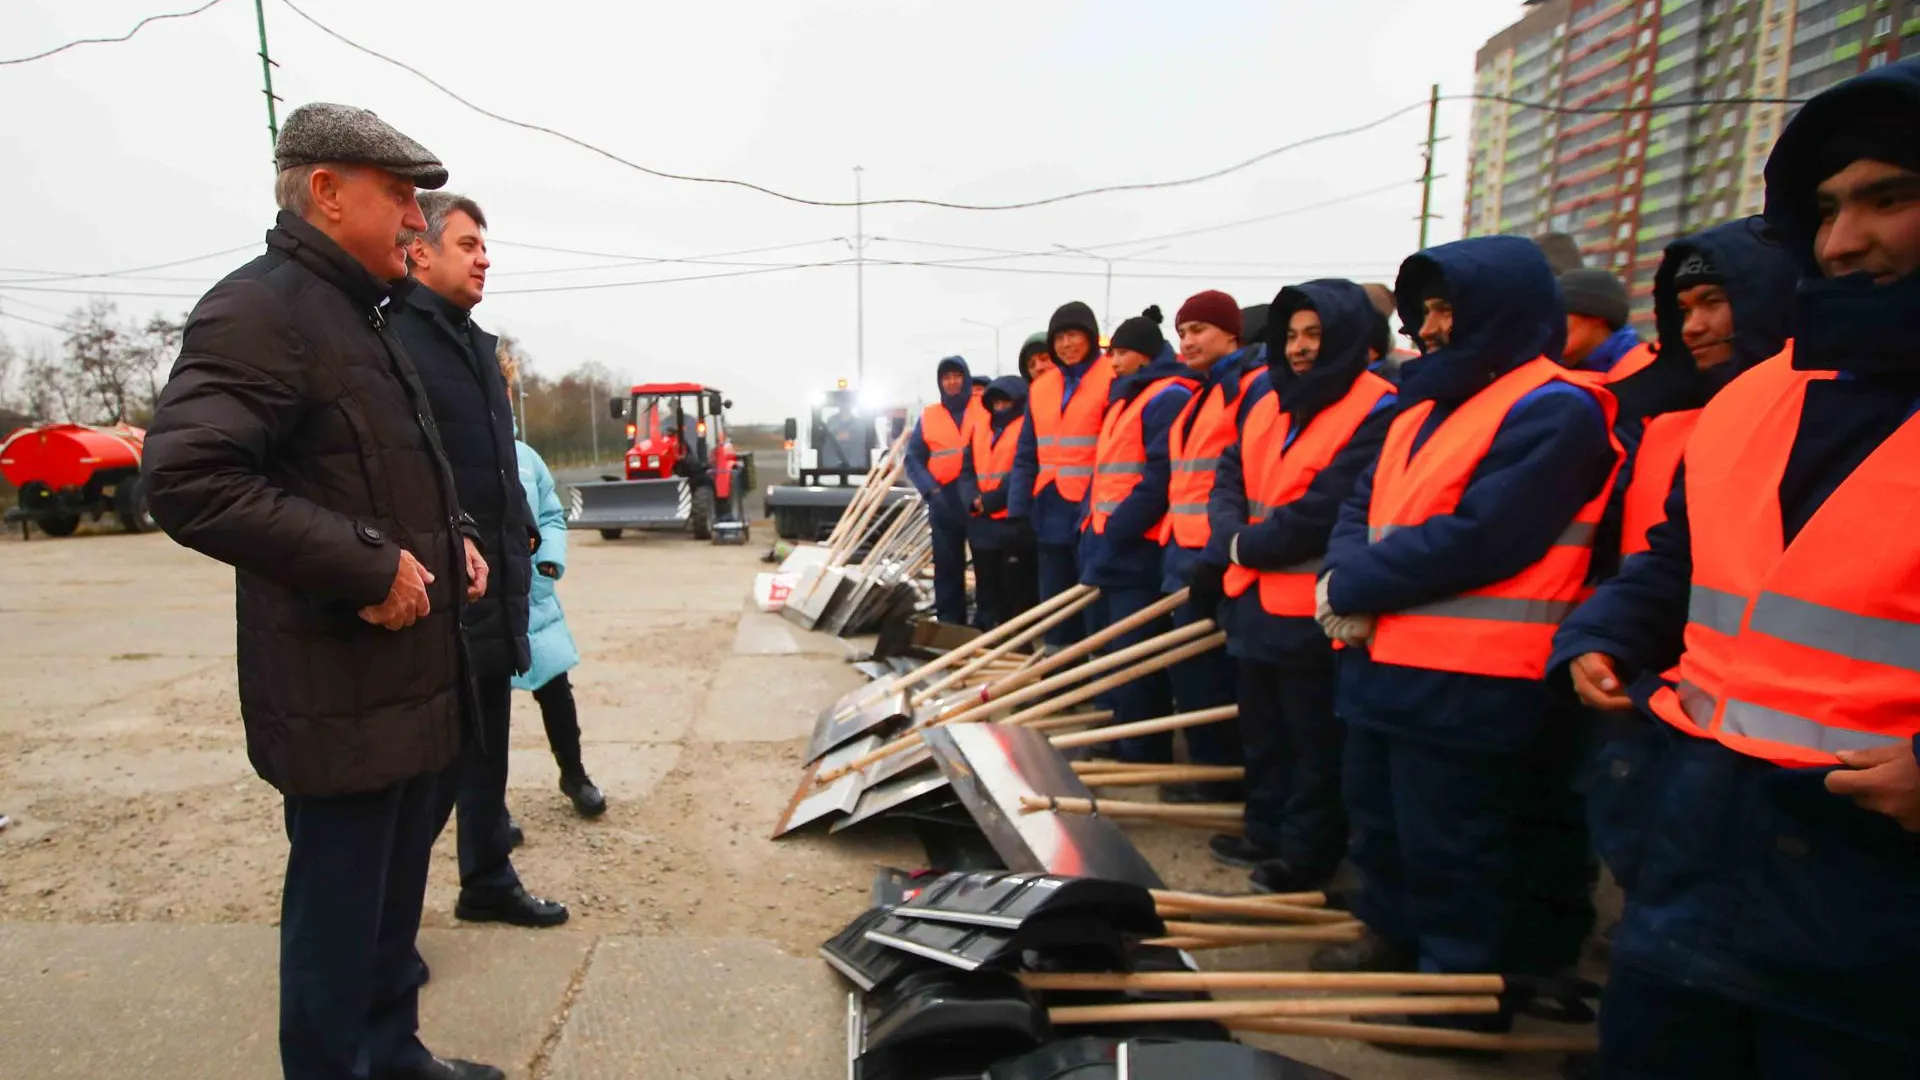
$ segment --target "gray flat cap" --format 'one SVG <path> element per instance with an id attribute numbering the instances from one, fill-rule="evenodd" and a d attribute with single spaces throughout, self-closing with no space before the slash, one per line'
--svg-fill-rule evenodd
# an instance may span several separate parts
<path id="1" fill-rule="evenodd" d="M 341 104 L 318 102 L 301 105 L 288 116 L 280 130 L 274 153 L 278 169 L 330 162 L 370 165 L 412 181 L 419 190 L 441 189 L 448 181 L 447 169 L 430 151 L 377 117 L 372 111 Z"/>

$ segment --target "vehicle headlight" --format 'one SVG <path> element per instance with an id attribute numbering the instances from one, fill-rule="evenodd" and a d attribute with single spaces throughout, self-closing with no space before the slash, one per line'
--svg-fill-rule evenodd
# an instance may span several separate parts
<path id="1" fill-rule="evenodd" d="M 650 455 L 647 459 L 647 467 L 652 468 L 657 468 L 660 463 L 660 458 L 656 455 Z"/>

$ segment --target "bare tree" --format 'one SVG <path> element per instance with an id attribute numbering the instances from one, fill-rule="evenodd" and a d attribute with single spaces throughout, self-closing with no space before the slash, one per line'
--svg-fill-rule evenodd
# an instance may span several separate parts
<path id="1" fill-rule="evenodd" d="M 23 361 L 18 351 L 4 335 L 0 335 L 0 411 L 25 411 L 20 399 L 20 382 Z"/>
<path id="2" fill-rule="evenodd" d="M 84 395 L 84 406 L 90 419 L 110 423 L 125 422 L 142 399 L 142 391 L 150 388 L 140 369 L 146 365 L 147 353 L 133 333 L 119 322 L 117 307 L 110 301 L 96 297 L 70 314 L 64 323 L 66 360 Z"/>
<path id="3" fill-rule="evenodd" d="M 23 359 L 21 398 L 29 415 L 43 422 L 83 420 L 84 391 L 79 380 L 70 367 L 41 347 L 37 347 Z"/>

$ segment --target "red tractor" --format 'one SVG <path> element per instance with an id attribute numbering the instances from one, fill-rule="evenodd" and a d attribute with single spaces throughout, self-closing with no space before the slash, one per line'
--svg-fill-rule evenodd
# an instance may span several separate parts
<path id="1" fill-rule="evenodd" d="M 27 525 L 36 524 L 47 536 L 62 537 L 74 534 L 84 517 L 97 521 L 111 512 L 128 532 L 150 532 L 158 527 L 147 509 L 140 469 L 145 430 L 129 426 L 93 427 L 76 424 L 53 424 L 19 429 L 0 439 L 0 474 L 18 490 L 18 506 L 5 510 L 4 521 L 21 525 L 24 536 Z"/>
<path id="2" fill-rule="evenodd" d="M 719 390 L 694 383 L 652 383 L 633 386 L 629 395 L 610 400 L 613 419 L 624 422 L 631 444 L 624 457 L 624 475 L 571 486 L 568 528 L 598 530 L 604 539 L 618 539 L 625 530 L 688 530 L 695 539 L 724 543 L 744 543 L 748 539 L 742 499 L 753 483 L 751 458 L 737 453 L 726 432 L 724 410 L 732 405 Z"/>

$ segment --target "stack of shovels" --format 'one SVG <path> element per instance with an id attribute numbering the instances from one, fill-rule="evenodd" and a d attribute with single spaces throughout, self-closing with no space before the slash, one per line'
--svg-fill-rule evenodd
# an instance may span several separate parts
<path id="1" fill-rule="evenodd" d="M 848 1015 L 850 1075 L 865 1080 L 1026 1079 L 1067 1075 L 1162 1080 L 1191 1077 L 1339 1080 L 1331 1074 L 1278 1055 L 1229 1044 L 1234 1031 L 1313 1036 L 1406 1046 L 1482 1051 L 1586 1052 L 1594 1043 L 1586 1036 L 1490 1034 L 1418 1023 L 1416 1017 L 1492 1015 L 1551 1002 L 1568 1021 L 1587 1022 L 1598 987 L 1581 980 L 1489 975 L 1199 971 L 1183 942 L 1235 939 L 1236 931 L 1358 927 L 1344 912 L 1328 909 L 1323 894 L 1228 897 L 1154 890 L 1126 882 L 1044 874 L 990 872 L 945 874 L 915 890 L 876 895 L 876 905 L 821 947 L 822 956 L 857 987 Z"/>
<path id="2" fill-rule="evenodd" d="M 904 475 L 904 434 L 875 465 L 823 545 L 797 546 L 782 564 L 781 572 L 799 574 L 782 610 L 784 617 L 808 629 L 822 629 L 842 636 L 867 632 L 902 598 L 916 599 L 915 584 L 932 563 L 932 535 L 926 506 L 916 493 L 896 494 L 893 487 Z"/>

